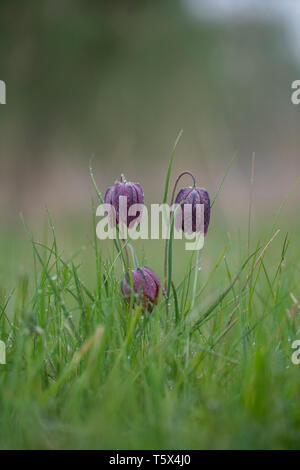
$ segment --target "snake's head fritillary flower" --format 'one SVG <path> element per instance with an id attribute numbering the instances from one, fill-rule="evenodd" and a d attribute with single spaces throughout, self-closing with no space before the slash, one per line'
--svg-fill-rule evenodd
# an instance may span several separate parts
<path id="1" fill-rule="evenodd" d="M 175 217 L 175 226 L 177 230 L 181 229 L 186 233 L 200 232 L 203 226 L 204 235 L 206 235 L 210 220 L 210 200 L 208 192 L 204 188 L 194 187 L 185 187 L 179 191 L 175 200 L 175 204 L 181 205 L 181 207 L 177 209 L 177 217 Z M 203 205 L 203 212 L 197 211 L 197 207 L 201 207 L 198 205 Z M 185 206 L 186 204 L 191 206 Z"/>
<path id="2" fill-rule="evenodd" d="M 145 266 L 132 270 L 132 284 L 133 290 L 135 294 L 135 301 L 139 304 L 143 304 L 143 308 L 144 312 L 147 306 L 149 312 L 153 311 L 153 307 L 157 302 L 161 286 L 161 282 L 159 278 L 153 270 L 146 266 Z M 128 299 L 130 299 L 131 293 L 131 283 L 127 273 L 125 277 L 121 284 L 121 289 L 124 296 Z"/>
<path id="3" fill-rule="evenodd" d="M 104 202 L 111 205 L 114 209 L 115 213 L 115 222 L 112 213 L 108 213 L 111 226 L 112 225 L 124 223 L 131 228 L 134 224 L 140 222 L 142 214 L 142 207 L 144 203 L 144 196 L 143 191 L 139 183 L 129 182 L 126 181 L 123 175 L 121 177 L 121 181 L 116 181 L 114 185 L 108 188 L 104 197 Z M 129 214 L 130 208 L 138 203 L 140 210 L 133 211 L 133 214 Z M 123 200 L 124 202 L 124 206 L 122 206 Z"/>

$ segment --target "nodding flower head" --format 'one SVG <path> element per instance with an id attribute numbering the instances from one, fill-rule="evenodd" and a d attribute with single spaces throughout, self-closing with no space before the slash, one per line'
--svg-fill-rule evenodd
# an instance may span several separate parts
<path id="1" fill-rule="evenodd" d="M 135 294 L 135 301 L 139 304 L 143 304 L 143 312 L 147 308 L 150 313 L 153 309 L 153 307 L 157 302 L 161 286 L 161 282 L 157 275 L 147 266 L 143 266 L 132 271 L 132 284 L 133 290 Z M 131 281 L 126 273 L 125 279 L 121 282 L 121 289 L 124 296 L 129 299 L 131 295 Z"/>
<path id="2" fill-rule="evenodd" d="M 132 227 L 135 222 L 139 223 L 142 215 L 142 207 L 137 207 L 135 212 L 134 207 L 130 212 L 130 208 L 136 204 L 143 206 L 144 202 L 144 196 L 143 191 L 139 183 L 127 182 L 122 174 L 121 176 L 121 181 L 116 181 L 114 185 L 108 188 L 104 197 L 104 202 L 111 205 L 114 209 L 115 213 L 115 217 L 113 217 L 112 210 L 108 212 L 110 223 L 113 227 L 116 221 L 117 224 L 125 223 L 128 227 Z"/>
<path id="3" fill-rule="evenodd" d="M 210 200 L 208 192 L 204 188 L 194 187 L 185 187 L 180 190 L 175 200 L 175 204 L 181 205 L 181 208 L 177 208 L 177 213 L 175 217 L 175 226 L 177 230 L 181 229 L 185 232 L 190 233 L 204 231 L 204 235 L 206 235 L 210 220 Z M 204 219 L 203 221 L 202 212 L 197 210 L 200 204 L 203 205 L 203 211 Z M 185 206 L 186 204 L 191 206 Z"/>

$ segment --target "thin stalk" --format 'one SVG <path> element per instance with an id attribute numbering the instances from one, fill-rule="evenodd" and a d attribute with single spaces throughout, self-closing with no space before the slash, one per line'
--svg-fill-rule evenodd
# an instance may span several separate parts
<path id="1" fill-rule="evenodd" d="M 199 267 L 200 255 L 200 250 L 197 250 L 196 256 L 195 271 L 193 289 L 192 299 L 191 304 L 191 310 L 193 309 L 196 296 L 197 284 Z"/>
<path id="2" fill-rule="evenodd" d="M 252 211 L 253 199 L 254 179 L 255 156 L 255 152 L 253 152 L 252 159 L 251 171 L 250 188 L 249 204 L 248 221 L 248 255 L 249 257 L 250 249 L 250 243 L 251 229 Z"/>
<path id="3" fill-rule="evenodd" d="M 175 182 L 171 198 L 170 206 L 174 205 L 173 204 L 178 183 L 180 180 L 184 175 L 188 175 L 192 177 L 193 181 L 193 187 L 194 189 L 196 185 L 196 181 L 194 176 L 191 172 L 187 171 L 183 171 L 185 172 L 180 173 Z M 164 282 L 165 286 L 170 284 L 168 277 L 168 253 L 169 239 L 166 239 L 165 249 L 164 264 Z M 166 308 L 168 314 L 168 295 L 167 297 Z M 170 225 L 169 227 L 169 234 L 170 232 Z"/>

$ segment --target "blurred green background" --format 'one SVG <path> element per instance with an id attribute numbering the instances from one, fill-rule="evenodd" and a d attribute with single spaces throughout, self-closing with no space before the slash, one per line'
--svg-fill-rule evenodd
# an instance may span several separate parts
<path id="1" fill-rule="evenodd" d="M 0 337 L 7 345 L 7 366 L 0 371 L 0 446 L 4 448 L 146 448 L 299 448 L 300 436 L 299 391 L 299 370 L 291 363 L 292 341 L 299 338 L 300 238 L 299 209 L 300 184 L 291 193 L 278 218 L 273 222 L 281 205 L 300 176 L 300 106 L 291 104 L 292 82 L 300 79 L 300 0 L 52 0 L 0 0 L 0 79 L 7 83 L 7 105 L 0 104 Z M 91 158 L 97 184 L 103 193 L 122 174 L 143 186 L 146 204 L 161 202 L 170 155 L 179 130 L 185 131 L 177 147 L 171 185 L 180 171 L 191 170 L 213 200 L 231 159 L 237 155 L 214 206 L 193 297 L 190 290 L 178 289 L 183 322 L 170 330 L 174 312 L 166 319 L 163 308 L 152 313 L 151 322 L 136 330 L 120 299 L 120 281 L 123 275 L 119 262 L 110 278 L 114 244 L 98 240 L 101 264 L 93 248 L 92 198 L 97 199 L 89 177 L 89 163 Z M 78 327 L 83 341 L 101 324 L 105 326 L 105 341 L 92 349 L 70 376 L 79 346 L 68 334 L 62 315 L 62 300 Z M 133 242 L 140 264 L 146 263 L 163 279 L 164 241 Z M 191 254 L 184 250 L 184 241 L 173 243 L 173 280 L 176 287 L 186 278 Z M 229 292 L 228 286 L 250 253 L 265 246 L 279 227 L 281 231 L 252 276 L 250 263 Z M 46 205 L 54 221 L 59 254 L 64 261 L 63 271 L 40 243 L 52 246 L 52 235 L 48 225 Z M 37 251 L 48 266 L 48 277 L 37 261 L 37 276 L 31 247 L 19 213 L 35 235 Z M 81 303 L 79 280 L 95 295 Z M 190 336 L 190 323 L 205 318 L 197 336 Z M 256 154 L 253 188 L 250 184 L 252 153 Z M 253 191 L 252 223 L 249 230 L 249 202 Z M 237 307 L 236 325 L 230 332 L 228 326 Z M 190 298 L 196 299 L 195 309 L 189 309 Z M 110 282 L 101 282 L 105 272 Z M 227 299 L 218 296 L 227 289 Z M 191 184 L 186 176 L 181 184 Z"/>
<path id="2" fill-rule="evenodd" d="M 254 192 L 254 216 L 265 223 L 272 217 L 300 174 L 299 152 L 300 144 L 299 119 L 300 107 L 291 104 L 291 83 L 300 77 L 300 50 L 297 29 L 300 12 L 297 1 L 163 0 L 89 0 L 49 0 L 24 2 L 0 0 L 0 78 L 7 84 L 7 105 L 0 105 L 0 165 L 1 235 L 2 253 L 0 262 L 1 282 L 5 284 L 24 270 L 31 252 L 18 213 L 23 213 L 31 227 L 41 233 L 46 204 L 54 217 L 62 242 L 69 250 L 89 243 L 92 238 L 90 209 L 92 192 L 88 169 L 91 156 L 97 182 L 102 192 L 123 173 L 131 180 L 142 183 L 147 203 L 161 201 L 166 170 L 173 144 L 180 129 L 185 130 L 177 151 L 174 173 L 187 169 L 194 172 L 200 185 L 214 195 L 232 156 L 237 153 L 238 157 L 223 188 L 214 210 L 210 232 L 212 237 L 223 234 L 232 226 L 240 228 L 247 221 L 252 152 L 256 153 Z M 298 236 L 297 219 L 300 191 L 296 189 L 289 201 L 281 221 L 283 228 Z M 152 242 L 153 250 L 160 250 L 158 242 Z"/>

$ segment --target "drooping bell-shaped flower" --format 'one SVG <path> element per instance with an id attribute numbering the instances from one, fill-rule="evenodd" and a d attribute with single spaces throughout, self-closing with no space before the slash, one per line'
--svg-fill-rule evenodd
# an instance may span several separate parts
<path id="1" fill-rule="evenodd" d="M 175 203 L 181 205 L 181 207 L 177 209 L 175 217 L 175 226 L 177 230 L 181 229 L 185 232 L 190 233 L 203 231 L 204 235 L 206 235 L 210 220 L 210 200 L 208 192 L 204 188 L 194 187 L 185 187 L 180 190 L 176 196 Z"/>
<path id="2" fill-rule="evenodd" d="M 111 205 L 115 212 L 115 221 L 112 212 L 108 212 L 110 224 L 114 226 L 116 221 L 116 225 L 124 223 L 128 227 L 132 227 L 134 223 L 139 223 L 142 215 L 142 208 L 144 201 L 144 196 L 143 191 L 139 183 L 127 182 L 122 175 L 121 177 L 121 181 L 116 181 L 114 185 L 108 188 L 104 197 L 104 202 Z M 137 211 L 133 210 L 136 203 L 141 207 L 137 207 Z M 131 208 L 132 212 L 129 214 Z"/>
<path id="3" fill-rule="evenodd" d="M 159 278 L 153 270 L 146 266 L 145 266 L 132 270 L 132 285 L 135 296 L 135 302 L 143 305 L 143 311 L 147 307 L 149 312 L 153 311 L 153 307 L 157 302 L 161 286 L 161 282 Z M 129 299 L 131 295 L 131 281 L 127 273 L 125 277 L 121 284 L 121 289 L 124 296 Z"/>

